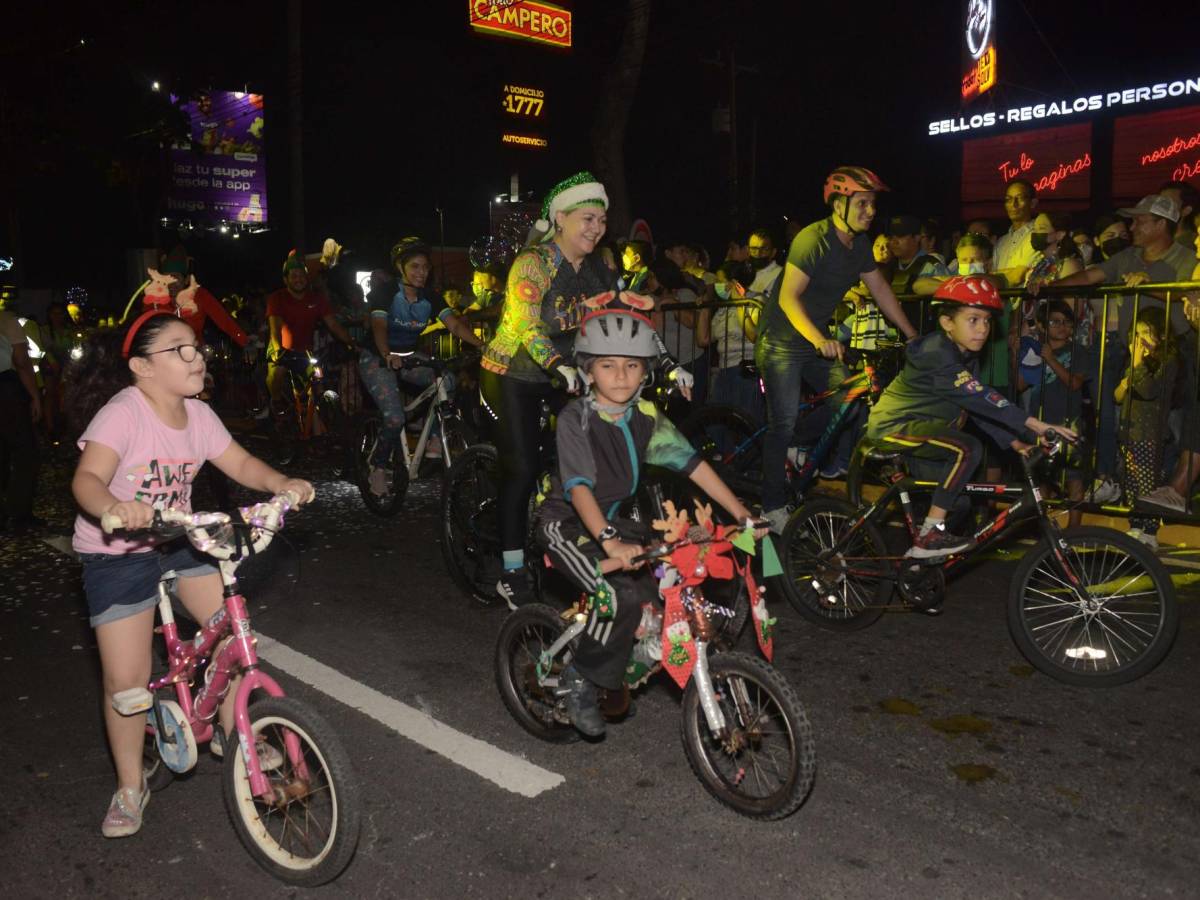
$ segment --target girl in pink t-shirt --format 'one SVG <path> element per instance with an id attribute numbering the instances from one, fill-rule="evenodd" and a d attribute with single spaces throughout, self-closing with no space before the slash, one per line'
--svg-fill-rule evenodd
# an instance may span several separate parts
<path id="1" fill-rule="evenodd" d="M 149 526 L 156 508 L 191 509 L 191 490 L 197 470 L 209 460 L 234 481 L 263 492 L 295 491 L 307 503 L 314 495 L 312 484 L 280 474 L 236 443 L 209 406 L 193 398 L 204 389 L 205 361 L 192 328 L 171 313 L 151 310 L 138 318 L 124 335 L 99 332 L 92 340 L 68 404 L 74 421 L 88 423 L 78 443 L 82 452 L 71 486 L 80 508 L 73 543 L 82 560 L 84 586 L 102 665 L 105 723 L 118 783 L 101 829 L 106 837 L 125 837 L 138 831 L 149 794 L 141 769 L 146 715 L 122 716 L 112 708 L 112 695 L 127 689 L 146 687 L 151 673 L 151 643 L 158 582 L 163 571 L 176 570 L 178 597 L 195 620 L 203 623 L 223 606 L 222 583 L 216 568 L 184 539 L 163 544 L 143 535 L 125 539 L 103 534 L 98 523 L 104 513 L 116 514 L 130 531 Z M 218 715 L 223 735 L 232 734 L 235 683 Z"/>

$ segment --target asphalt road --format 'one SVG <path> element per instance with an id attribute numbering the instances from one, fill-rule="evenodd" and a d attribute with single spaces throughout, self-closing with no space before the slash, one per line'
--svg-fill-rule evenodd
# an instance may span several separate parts
<path id="1" fill-rule="evenodd" d="M 798 690 L 815 728 L 819 760 L 817 783 L 804 806 L 780 823 L 741 819 L 712 800 L 689 770 L 679 739 L 679 692 L 660 679 L 637 697 L 637 717 L 612 729 L 603 744 L 545 745 L 518 729 L 500 702 L 490 670 L 494 639 L 505 612 L 477 607 L 459 594 L 445 573 L 437 545 L 437 484 L 414 483 L 403 515 L 389 522 L 371 518 L 350 486 L 321 476 L 328 467 L 313 465 L 320 502 L 288 518 L 286 537 L 248 568 L 243 582 L 258 631 L 377 693 L 433 718 L 433 730 L 451 728 L 562 777 L 561 783 L 530 798 L 502 787 L 294 676 L 268 666 L 289 693 L 314 705 L 341 733 L 361 779 L 364 820 L 358 855 L 338 881 L 320 891 L 330 897 L 1109 897 L 1200 896 L 1200 651 L 1200 611 L 1195 590 L 1183 587 L 1181 635 L 1164 665 L 1133 685 L 1101 691 L 1067 687 L 1034 672 L 1007 637 L 1003 602 L 1016 557 L 990 561 L 953 585 L 944 615 L 889 614 L 868 630 L 848 636 L 823 632 L 801 620 L 777 593 L 768 596 L 779 619 L 776 664 Z M 220 765 L 203 752 L 195 771 L 154 796 L 137 837 L 107 842 L 98 832 L 114 784 L 100 719 L 98 665 L 81 595 L 78 566 L 65 548 L 70 513 L 65 488 L 67 458 L 48 458 L 38 511 L 54 524 L 37 536 L 0 536 L 0 856 L 7 897 L 216 897 L 292 893 L 258 869 L 237 840 L 221 802 Z"/>

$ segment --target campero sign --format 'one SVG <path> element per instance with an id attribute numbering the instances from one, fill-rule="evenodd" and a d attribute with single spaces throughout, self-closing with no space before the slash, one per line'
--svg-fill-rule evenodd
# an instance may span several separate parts
<path id="1" fill-rule="evenodd" d="M 566 48 L 572 47 L 572 15 L 570 11 L 539 0 L 468 0 L 470 26 L 478 31 Z"/>

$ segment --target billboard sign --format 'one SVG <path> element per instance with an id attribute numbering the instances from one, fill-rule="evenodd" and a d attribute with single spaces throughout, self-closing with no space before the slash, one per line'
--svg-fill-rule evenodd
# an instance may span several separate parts
<path id="1" fill-rule="evenodd" d="M 190 122 L 190 141 L 176 145 L 169 150 L 170 180 L 166 208 L 170 216 L 210 224 L 226 222 L 266 223 L 268 219 L 264 146 L 263 95 L 240 92 L 208 91 L 179 106 Z"/>
<path id="2" fill-rule="evenodd" d="M 562 48 L 570 48 L 572 44 L 572 15 L 570 11 L 540 0 L 468 0 L 470 26 L 477 31 L 500 36 L 526 40 Z"/>
<path id="3" fill-rule="evenodd" d="M 1167 181 L 1187 182 L 1200 186 L 1200 105 L 1140 115 L 1117 118 L 1114 123 L 1112 181 L 1112 196 L 1119 201 L 1134 201 L 1155 191 Z"/>
<path id="4" fill-rule="evenodd" d="M 996 85 L 997 67 L 995 43 L 995 0 L 966 0 L 965 10 L 963 56 L 963 73 L 961 85 L 961 94 L 964 103 L 973 100 Z"/>
<path id="5" fill-rule="evenodd" d="M 1085 208 L 1091 199 L 1092 139 L 1091 122 L 963 141 L 962 198 L 968 216 L 1000 216 L 1003 212 L 1002 203 L 1007 184 L 1020 178 L 1033 184 L 1041 202 L 1051 201 L 1057 209 Z"/>

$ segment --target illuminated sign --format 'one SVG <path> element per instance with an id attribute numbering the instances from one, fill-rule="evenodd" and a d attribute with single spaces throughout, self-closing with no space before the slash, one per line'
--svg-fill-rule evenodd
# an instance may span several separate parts
<path id="1" fill-rule="evenodd" d="M 502 143 L 509 145 L 524 146 L 538 148 L 544 148 L 548 147 L 548 142 L 545 138 L 534 135 L 523 135 L 506 132 L 502 134 L 501 139 Z"/>
<path id="2" fill-rule="evenodd" d="M 1077 114 L 1200 94 L 1200 76 L 1180 80 L 1073 98 L 1065 98 L 1051 102 L 1013 108 L 933 121 L 928 124 L 928 135 L 933 136 L 986 129 L 1002 124 L 1012 124 L 1058 118 Z"/>
<path id="3" fill-rule="evenodd" d="M 963 76 L 961 91 L 964 100 L 969 100 L 987 91 L 996 84 L 996 52 L 994 47 L 989 47 L 975 65 Z"/>
<path id="4" fill-rule="evenodd" d="M 541 119 L 543 115 L 545 100 L 544 91 L 540 89 L 506 84 L 503 88 L 502 101 L 502 109 L 508 114 L 524 118 Z"/>
<path id="5" fill-rule="evenodd" d="M 1185 108 L 1119 118 L 1114 121 L 1112 176 L 1112 195 L 1123 200 L 1136 199 L 1156 191 L 1165 181 L 1195 181 L 1200 179 L 1200 105 Z"/>
<path id="6" fill-rule="evenodd" d="M 539 0 L 468 0 L 470 25 L 477 31 L 536 42 L 564 48 L 572 47 L 572 15 L 570 11 Z"/>
<path id="7" fill-rule="evenodd" d="M 973 210 L 968 216 L 1000 216 L 1006 186 L 1017 178 L 1032 183 L 1041 199 L 1057 201 L 1056 208 L 1084 208 L 1091 198 L 1092 140 L 1091 122 L 963 141 L 962 203 Z"/>
<path id="8" fill-rule="evenodd" d="M 967 0 L 965 12 L 963 75 L 961 83 L 961 94 L 964 102 L 977 98 L 995 85 L 997 78 L 997 61 L 994 38 L 995 32 L 995 0 Z"/>

